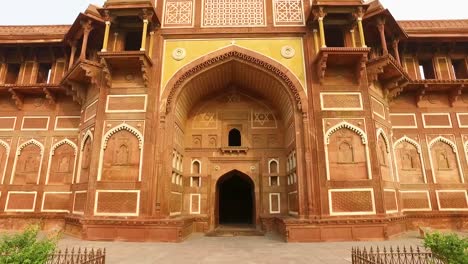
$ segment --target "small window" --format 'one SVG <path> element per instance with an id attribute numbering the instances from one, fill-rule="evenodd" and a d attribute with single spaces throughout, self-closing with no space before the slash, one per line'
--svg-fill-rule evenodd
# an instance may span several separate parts
<path id="1" fill-rule="evenodd" d="M 279 186 L 279 177 L 277 176 L 270 176 L 270 186 Z"/>
<path id="2" fill-rule="evenodd" d="M 125 51 L 139 51 L 141 47 L 141 44 L 142 32 L 136 31 L 130 31 L 132 32 L 127 32 L 125 36 Z"/>
<path id="3" fill-rule="evenodd" d="M 19 75 L 21 66 L 20 64 L 8 64 L 7 72 L 6 75 L 5 84 L 16 84 L 18 80 Z"/>
<path id="4" fill-rule="evenodd" d="M 195 177 L 191 177 L 191 187 L 200 187 L 201 185 L 201 178 L 198 176 L 193 176 Z"/>
<path id="5" fill-rule="evenodd" d="M 230 147 L 241 146 L 241 134 L 239 130 L 234 128 L 229 131 L 228 142 L 228 144 Z"/>
<path id="6" fill-rule="evenodd" d="M 200 175 L 201 173 L 201 165 L 199 161 L 197 160 L 196 160 L 192 162 L 192 169 L 191 173 L 193 174 Z"/>
<path id="7" fill-rule="evenodd" d="M 452 59 L 452 65 L 455 79 L 467 79 L 468 77 L 468 71 L 467 66 L 464 59 L 458 59 L 460 60 L 454 59 Z"/>
<path id="8" fill-rule="evenodd" d="M 422 80 L 429 79 L 435 79 L 435 74 L 433 65 L 432 60 L 419 60 L 419 67 L 420 75 Z"/>
<path id="9" fill-rule="evenodd" d="M 46 84 L 50 83 L 51 74 L 52 70 L 52 64 L 48 63 L 40 63 L 39 66 L 37 77 L 37 83 L 42 84 L 46 83 Z"/>
<path id="10" fill-rule="evenodd" d="M 343 47 L 345 46 L 343 30 L 341 28 L 337 27 L 328 27 L 325 29 L 326 45 L 329 47 Z"/>
<path id="11" fill-rule="evenodd" d="M 275 160 L 271 160 L 269 163 L 269 173 L 272 174 L 277 174 L 279 170 L 278 167 L 278 162 Z"/>

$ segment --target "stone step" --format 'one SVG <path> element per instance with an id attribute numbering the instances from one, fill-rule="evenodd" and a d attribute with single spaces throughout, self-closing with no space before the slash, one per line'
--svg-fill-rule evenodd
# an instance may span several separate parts
<path id="1" fill-rule="evenodd" d="M 211 231 L 206 234 L 206 236 L 213 237 L 226 237 L 245 236 L 263 236 L 265 235 L 263 231 L 255 229 L 235 228 L 215 228 L 217 229 Z"/>

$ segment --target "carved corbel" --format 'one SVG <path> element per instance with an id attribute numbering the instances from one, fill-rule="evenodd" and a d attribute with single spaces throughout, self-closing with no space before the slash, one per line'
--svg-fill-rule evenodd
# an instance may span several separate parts
<path id="1" fill-rule="evenodd" d="M 317 75 L 321 84 L 323 83 L 323 79 L 324 79 L 327 67 L 328 55 L 329 54 L 322 54 L 322 55 L 317 63 Z"/>
<path id="2" fill-rule="evenodd" d="M 15 104 L 18 109 L 18 110 L 22 110 L 23 108 L 24 103 L 24 99 L 22 95 L 18 93 L 14 90 L 11 87 L 8 91 L 10 92 L 12 100 L 16 103 Z"/>
<path id="3" fill-rule="evenodd" d="M 85 73 L 86 77 L 88 77 L 90 80 L 91 84 L 95 85 L 98 84 L 99 78 L 99 73 L 97 69 L 95 67 L 87 65 L 81 65 L 81 66 Z"/>
<path id="4" fill-rule="evenodd" d="M 144 57 L 140 57 L 139 60 L 141 67 L 142 78 L 144 83 L 144 86 L 147 88 L 149 84 L 150 73 L 148 68 L 149 68 Z"/>
<path id="5" fill-rule="evenodd" d="M 366 67 L 367 60 L 367 56 L 365 55 L 363 55 L 358 63 L 357 62 L 356 69 L 356 76 L 358 84 L 361 84 L 361 81 L 365 71 Z"/>
<path id="6" fill-rule="evenodd" d="M 48 101 L 50 105 L 54 105 L 56 102 L 56 98 L 54 94 L 48 89 L 47 88 L 43 88 L 43 92 L 44 90 L 46 100 Z"/>
<path id="7" fill-rule="evenodd" d="M 426 93 L 426 87 L 423 88 L 420 88 L 416 93 L 416 104 L 419 108 L 421 106 L 419 105 L 422 100 L 423 100 Z"/>
<path id="8" fill-rule="evenodd" d="M 103 67 L 103 69 L 102 70 L 105 83 L 105 84 L 107 88 L 111 88 L 112 82 L 112 77 L 111 70 L 110 66 L 109 66 L 104 58 L 102 58 L 100 62 Z"/>
<path id="9" fill-rule="evenodd" d="M 383 66 L 375 66 L 371 68 L 373 69 L 369 69 L 368 67 L 368 77 L 370 81 L 370 82 L 374 82 L 378 80 L 378 76 L 384 72 Z"/>
<path id="10" fill-rule="evenodd" d="M 462 94 L 462 92 L 465 86 L 464 84 L 463 84 L 458 87 L 452 90 L 449 95 L 449 102 L 451 107 L 455 106 L 454 105 L 458 100 Z"/>
<path id="11" fill-rule="evenodd" d="M 83 105 L 83 104 L 85 100 L 85 96 L 83 92 L 82 93 L 81 85 L 78 83 L 70 81 L 66 81 L 65 85 L 64 86 L 66 90 L 66 93 L 67 95 L 72 97 L 73 101 L 79 104 L 79 105 Z"/>

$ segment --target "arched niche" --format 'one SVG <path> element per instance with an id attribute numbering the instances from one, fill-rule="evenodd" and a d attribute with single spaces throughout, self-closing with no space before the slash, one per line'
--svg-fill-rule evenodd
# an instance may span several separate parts
<path id="1" fill-rule="evenodd" d="M 48 170 L 46 180 L 46 184 L 69 184 L 73 183 L 75 172 L 76 160 L 78 149 L 77 145 L 69 139 L 65 139 L 58 142 L 52 146 L 50 152 Z"/>
<path id="2" fill-rule="evenodd" d="M 421 149 L 420 145 L 414 140 L 406 136 L 396 140 L 393 146 L 394 150 L 395 158 L 395 163 L 397 175 L 397 179 L 402 183 L 426 183 L 427 181 L 425 173 L 424 166 Z"/>
<path id="3" fill-rule="evenodd" d="M 44 147 L 40 142 L 34 139 L 32 139 L 19 145 L 17 150 L 12 173 L 12 176 L 10 180 L 10 184 L 20 185 L 29 184 L 39 184 L 40 177 L 40 173 L 42 166 Z"/>
<path id="4" fill-rule="evenodd" d="M 462 183 L 464 180 L 459 160 L 458 153 L 456 146 L 453 142 L 446 138 L 441 136 L 435 138 L 429 142 L 429 148 L 430 160 L 434 183 Z"/>
<path id="5" fill-rule="evenodd" d="M 1 184 L 5 183 L 4 182 L 7 167 L 10 153 L 10 145 L 6 142 L 0 139 L 0 170 Z"/>
<path id="6" fill-rule="evenodd" d="M 196 159 L 192 161 L 191 168 L 191 174 L 198 175 L 202 174 L 201 173 L 201 162 L 198 160 Z"/>
<path id="7" fill-rule="evenodd" d="M 383 129 L 379 128 L 376 133 L 377 137 L 377 153 L 379 164 L 380 169 L 383 180 L 390 181 L 395 181 L 394 177 L 393 176 L 393 170 L 392 168 L 393 162 L 391 154 L 390 142 Z"/>
<path id="8" fill-rule="evenodd" d="M 271 159 L 268 164 L 268 170 L 270 174 L 278 174 L 279 172 L 279 161 L 276 159 Z"/>
<path id="9" fill-rule="evenodd" d="M 78 165 L 78 173 L 76 181 L 76 183 L 83 183 L 88 182 L 89 178 L 90 169 L 90 165 L 92 153 L 92 151 L 93 135 L 90 130 L 88 130 L 83 137 L 81 141 L 80 150 L 80 155 Z"/>
<path id="10" fill-rule="evenodd" d="M 136 129 L 129 125 L 124 123 L 108 131 L 103 138 L 103 146 L 101 152 L 98 180 L 107 181 L 133 182 L 141 180 L 141 170 L 143 150 L 143 135 Z"/>
<path id="11" fill-rule="evenodd" d="M 325 135 L 326 166 L 327 170 L 327 179 L 343 181 L 348 180 L 358 180 L 371 179 L 372 177 L 370 168 L 369 155 L 367 143 L 367 137 L 364 131 L 357 127 L 347 122 L 342 122 L 329 129 Z"/>

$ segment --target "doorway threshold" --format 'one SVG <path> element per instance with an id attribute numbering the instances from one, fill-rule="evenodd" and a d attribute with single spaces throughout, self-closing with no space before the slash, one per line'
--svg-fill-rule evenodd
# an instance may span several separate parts
<path id="1" fill-rule="evenodd" d="M 214 237 L 225 237 L 246 236 L 263 236 L 265 235 L 263 231 L 256 229 L 255 225 L 245 224 L 224 224 L 219 226 L 213 230 L 208 232 L 205 236 Z"/>

